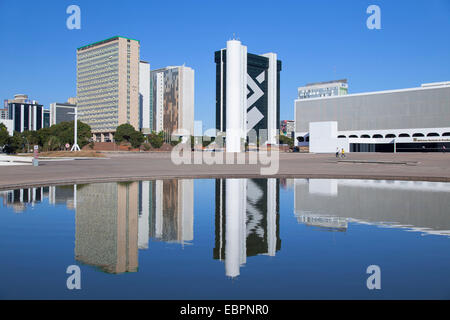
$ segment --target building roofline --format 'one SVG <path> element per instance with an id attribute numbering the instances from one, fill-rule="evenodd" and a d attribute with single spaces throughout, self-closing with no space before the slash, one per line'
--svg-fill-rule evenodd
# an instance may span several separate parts
<path id="1" fill-rule="evenodd" d="M 295 102 L 300 101 L 308 101 L 326 99 L 336 99 L 350 97 L 358 96 L 371 95 L 380 94 L 395 93 L 400 92 L 417 91 L 428 90 L 437 89 L 450 88 L 450 83 L 449 85 L 435 86 L 420 87 L 408 88 L 400 89 L 388 90 L 378 91 L 368 92 L 356 93 L 344 95 L 336 96 L 316 97 L 312 98 L 300 99 L 299 98 L 295 99 Z"/>
<path id="2" fill-rule="evenodd" d="M 301 87 L 304 87 L 318 85 L 326 84 L 337 83 L 348 83 L 348 80 L 346 79 L 340 79 L 338 80 L 334 80 L 319 82 L 308 83 L 305 85 Z"/>
<path id="3" fill-rule="evenodd" d="M 82 46 L 82 47 L 77 48 L 77 50 L 80 50 L 84 48 L 96 45 L 106 41 L 111 40 L 115 38 L 122 38 L 124 39 L 136 41 L 140 43 L 140 40 L 138 40 L 121 36 L 115 36 L 92 43 L 91 43 L 87 45 Z"/>

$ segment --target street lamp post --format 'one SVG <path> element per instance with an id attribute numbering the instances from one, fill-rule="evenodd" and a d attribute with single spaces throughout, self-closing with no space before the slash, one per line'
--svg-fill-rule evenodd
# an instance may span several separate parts
<path id="1" fill-rule="evenodd" d="M 77 127 L 78 115 L 77 108 L 75 108 L 75 112 L 73 113 L 67 113 L 69 114 L 73 114 L 74 116 L 74 143 L 71 149 L 71 151 L 80 151 L 80 148 L 77 142 Z M 82 115 L 82 113 L 79 114 Z"/>

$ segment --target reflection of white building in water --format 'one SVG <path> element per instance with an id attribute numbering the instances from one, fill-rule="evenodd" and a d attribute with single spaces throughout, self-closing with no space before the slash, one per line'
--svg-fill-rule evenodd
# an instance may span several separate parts
<path id="1" fill-rule="evenodd" d="M 40 203 L 48 194 L 48 187 L 34 187 L 32 188 L 16 189 L 14 190 L 0 191 L 0 196 L 3 200 L 3 205 L 8 207 L 12 207 L 16 213 L 24 212 L 29 205 L 33 206 L 37 203 Z"/>
<path id="2" fill-rule="evenodd" d="M 216 179 L 216 197 L 215 246 L 213 254 L 214 258 L 225 262 L 225 271 L 227 276 L 236 278 L 240 273 L 240 266 L 246 263 L 246 257 L 261 254 L 274 256 L 281 247 L 281 241 L 279 237 L 279 210 L 278 183 L 276 179 Z"/>
<path id="3" fill-rule="evenodd" d="M 347 230 L 347 222 L 353 222 L 403 228 L 433 234 L 450 235 L 450 221 L 448 217 L 450 205 L 450 183 L 406 181 L 358 180 L 338 179 L 295 179 L 294 206 L 294 212 L 299 222 L 308 225 L 343 231 Z"/>

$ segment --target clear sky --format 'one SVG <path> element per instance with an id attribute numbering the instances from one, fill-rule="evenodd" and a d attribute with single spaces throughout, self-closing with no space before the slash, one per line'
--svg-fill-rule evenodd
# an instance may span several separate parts
<path id="1" fill-rule="evenodd" d="M 195 70 L 195 120 L 203 120 L 206 128 L 215 127 L 215 74 L 214 51 L 224 47 L 234 33 L 248 48 L 249 52 L 257 54 L 276 52 L 283 65 L 281 76 L 281 119 L 294 119 L 293 104 L 297 94 L 297 87 L 312 82 L 348 78 L 350 93 L 403 88 L 418 86 L 423 82 L 450 81 L 450 0 L 405 1 L 401 0 L 378 1 L 272 0 L 222 0 L 154 1 L 46 0 L 36 1 L 0 0 L 0 100 L 9 99 L 18 93 L 24 93 L 48 107 L 51 102 L 65 102 L 69 96 L 76 96 L 76 47 L 117 35 L 141 40 L 141 59 L 150 62 L 152 69 L 172 65 L 186 64 Z M 66 7 L 76 3 L 81 9 L 81 30 L 69 30 L 66 26 Z M 381 8 L 381 30 L 370 30 L 366 27 L 367 7 L 373 3 Z"/>

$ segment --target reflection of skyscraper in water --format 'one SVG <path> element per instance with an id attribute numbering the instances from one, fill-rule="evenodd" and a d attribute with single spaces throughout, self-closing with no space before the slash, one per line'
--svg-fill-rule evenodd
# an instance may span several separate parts
<path id="1" fill-rule="evenodd" d="M 193 184 L 193 180 L 183 180 L 172 179 L 168 180 L 159 180 L 151 182 L 153 191 L 152 198 L 153 205 L 154 210 L 150 210 L 150 215 L 149 219 L 150 227 L 150 236 L 159 240 L 170 242 L 176 242 L 183 243 L 193 240 L 193 195 L 194 189 Z"/>
<path id="2" fill-rule="evenodd" d="M 246 257 L 253 256 L 260 254 L 275 256 L 276 252 L 281 249 L 281 241 L 279 237 L 279 185 L 277 179 L 216 179 L 216 188 L 215 247 L 213 253 L 214 259 L 224 260 L 226 275 L 234 278 L 240 274 L 240 266 L 246 263 Z"/>
<path id="3" fill-rule="evenodd" d="M 138 263 L 138 182 L 125 183 L 103 183 L 78 186 L 77 190 L 75 256 L 76 260 L 91 265 L 99 267 L 103 271 L 110 273 L 137 272 Z"/>
<path id="4" fill-rule="evenodd" d="M 12 207 L 17 214 L 26 210 L 27 206 L 33 206 L 37 203 L 41 202 L 44 198 L 48 191 L 48 187 L 32 187 L 34 188 L 14 189 L 15 190 L 1 191 L 0 196 L 3 200 L 3 205 L 8 207 Z"/>
<path id="5" fill-rule="evenodd" d="M 75 205 L 74 198 L 75 189 L 74 185 L 66 185 L 62 186 L 50 186 L 49 189 L 49 203 L 53 205 L 60 204 L 65 204 L 67 208 L 71 209 L 75 209 Z"/>

